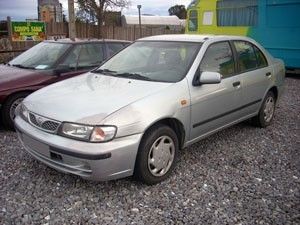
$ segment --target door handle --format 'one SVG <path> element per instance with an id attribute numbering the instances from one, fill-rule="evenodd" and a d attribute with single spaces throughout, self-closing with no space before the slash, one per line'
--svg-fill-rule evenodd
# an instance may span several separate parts
<path id="1" fill-rule="evenodd" d="M 233 85 L 232 83 L 233 87 L 236 87 L 240 85 L 240 81 L 236 81 L 238 82 L 234 82 Z"/>
<path id="2" fill-rule="evenodd" d="M 266 75 L 268 77 L 272 75 L 271 72 L 267 72 Z"/>

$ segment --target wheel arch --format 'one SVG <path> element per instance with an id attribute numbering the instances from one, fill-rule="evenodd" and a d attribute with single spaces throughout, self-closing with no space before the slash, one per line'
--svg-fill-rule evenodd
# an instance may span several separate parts
<path id="1" fill-rule="evenodd" d="M 27 93 L 30 94 L 34 92 L 34 90 L 18 90 L 20 91 L 13 92 L 8 94 L 4 99 L 2 105 L 4 105 L 12 96 L 23 93 Z"/>
<path id="2" fill-rule="evenodd" d="M 143 135 L 142 139 L 149 129 L 150 129 L 155 126 L 160 125 L 165 125 L 170 127 L 176 134 L 178 138 L 179 143 L 179 147 L 182 148 L 183 146 L 184 145 L 186 132 L 184 126 L 182 122 L 176 118 L 170 117 L 165 117 L 167 118 L 163 118 L 154 122 L 147 127 Z"/>
<path id="3" fill-rule="evenodd" d="M 4 127 L 8 129 L 14 130 L 14 128 L 12 114 L 10 114 L 14 111 L 10 111 L 15 108 L 12 108 L 14 102 L 18 99 L 24 96 L 25 97 L 31 93 L 30 91 L 16 91 L 18 92 L 9 93 L 11 94 L 7 95 L 3 102 L 2 102 L 0 114 L 1 116 L 1 120 Z"/>
<path id="4" fill-rule="evenodd" d="M 273 92 L 275 99 L 276 102 L 278 98 L 278 88 L 275 86 L 274 86 L 270 88 L 267 93 L 270 91 Z"/>

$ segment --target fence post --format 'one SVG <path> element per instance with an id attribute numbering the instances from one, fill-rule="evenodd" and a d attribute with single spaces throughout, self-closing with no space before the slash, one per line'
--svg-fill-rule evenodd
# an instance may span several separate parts
<path id="1" fill-rule="evenodd" d="M 49 28 L 47 23 L 45 21 L 45 31 L 46 41 L 48 38 L 49 33 L 48 30 Z"/>
<path id="2" fill-rule="evenodd" d="M 74 0 L 68 0 L 68 5 L 69 21 L 69 36 L 71 39 L 75 39 L 76 37 L 76 28 L 75 21 L 74 4 Z"/>
<path id="3" fill-rule="evenodd" d="M 89 38 L 88 31 L 88 20 L 86 20 L 85 34 L 85 38 Z"/>
<path id="4" fill-rule="evenodd" d="M 8 34 L 10 42 L 12 42 L 12 32 L 11 21 L 11 17 L 9 16 L 7 16 L 7 24 Z"/>

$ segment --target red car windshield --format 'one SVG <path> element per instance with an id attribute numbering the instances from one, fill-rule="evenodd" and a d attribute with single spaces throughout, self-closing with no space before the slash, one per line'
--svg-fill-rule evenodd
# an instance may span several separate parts
<path id="1" fill-rule="evenodd" d="M 14 59 L 9 62 L 9 65 L 16 66 L 22 68 L 27 68 L 41 70 L 51 69 L 53 66 L 57 61 L 67 50 L 71 45 L 71 44 L 60 43 L 44 42 L 36 45 L 18 56 Z"/>

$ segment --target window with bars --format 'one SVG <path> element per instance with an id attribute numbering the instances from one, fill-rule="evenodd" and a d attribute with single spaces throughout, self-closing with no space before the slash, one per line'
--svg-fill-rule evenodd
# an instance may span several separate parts
<path id="1" fill-rule="evenodd" d="M 188 27 L 189 31 L 197 31 L 198 29 L 198 14 L 197 10 L 191 10 L 189 14 L 189 16 Z"/>
<path id="2" fill-rule="evenodd" d="M 220 26 L 256 26 L 258 23 L 258 1 L 256 0 L 242 0 L 244 1 L 236 0 L 220 0 L 218 1 L 217 2 L 217 25 Z"/>

